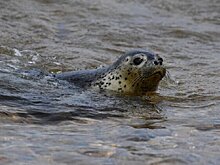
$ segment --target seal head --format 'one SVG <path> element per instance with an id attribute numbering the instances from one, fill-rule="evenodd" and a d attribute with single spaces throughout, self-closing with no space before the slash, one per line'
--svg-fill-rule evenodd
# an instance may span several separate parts
<path id="1" fill-rule="evenodd" d="M 132 94 L 143 94 L 147 92 L 152 92 L 157 90 L 160 80 L 166 75 L 166 70 L 163 65 L 163 59 L 156 54 L 152 53 L 148 51 L 144 51 L 140 50 L 141 51 L 133 51 L 129 52 L 122 56 L 114 63 L 110 66 L 105 74 L 101 75 L 101 77 L 92 83 L 92 87 L 102 89 L 106 89 L 125 93 Z"/>

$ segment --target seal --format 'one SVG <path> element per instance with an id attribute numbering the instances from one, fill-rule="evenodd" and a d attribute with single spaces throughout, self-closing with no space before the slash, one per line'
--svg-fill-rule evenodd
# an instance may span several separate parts
<path id="1" fill-rule="evenodd" d="M 76 71 L 66 72 L 57 74 L 54 76 L 58 79 L 66 80 L 78 86 L 85 87 L 91 87 L 95 89 L 102 90 L 109 90 L 116 91 L 121 93 L 134 94 L 143 94 L 149 92 L 153 92 L 157 90 L 159 83 L 166 74 L 166 70 L 163 64 L 163 59 L 157 54 L 144 50 L 136 50 L 125 53 L 115 62 L 111 65 L 106 67 L 96 69 Z"/>

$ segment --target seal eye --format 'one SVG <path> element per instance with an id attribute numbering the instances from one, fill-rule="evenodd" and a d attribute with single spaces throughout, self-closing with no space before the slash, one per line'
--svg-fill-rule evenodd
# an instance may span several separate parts
<path id="1" fill-rule="evenodd" d="M 142 63 L 143 61 L 143 59 L 139 57 L 138 57 L 134 59 L 133 62 L 135 65 L 138 65 Z"/>
<path id="2" fill-rule="evenodd" d="M 125 60 L 127 63 L 129 61 L 129 57 L 128 56 Z"/>

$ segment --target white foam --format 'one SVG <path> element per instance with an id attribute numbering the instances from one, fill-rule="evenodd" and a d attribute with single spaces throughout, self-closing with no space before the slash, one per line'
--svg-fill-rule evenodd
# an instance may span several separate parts
<path id="1" fill-rule="evenodd" d="M 16 56 L 20 56 L 21 57 L 22 56 L 21 52 L 17 49 L 13 48 L 15 49 L 13 49 L 15 53 L 13 54 Z"/>

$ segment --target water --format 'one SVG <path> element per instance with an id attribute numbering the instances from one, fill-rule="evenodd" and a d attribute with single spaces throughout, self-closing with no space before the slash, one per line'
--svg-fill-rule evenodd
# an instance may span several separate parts
<path id="1" fill-rule="evenodd" d="M 147 164 L 218 164 L 220 160 L 220 117 L 219 113 L 220 103 L 220 11 L 220 4 L 218 0 L 184 1 L 161 0 L 135 1 L 125 0 L 103 1 L 80 1 L 32 0 L 8 1 L 2 0 L 0 14 L 0 115 L 0 164 L 8 165 L 13 164 L 19 165 L 28 164 Z M 110 64 L 114 61 L 124 52 L 136 48 L 147 48 L 160 54 L 171 76 L 175 83 L 168 78 L 162 82 L 157 94 L 143 97 L 134 97 L 117 95 L 107 92 L 102 93 L 78 88 L 64 81 L 56 81 L 46 73 L 92 68 Z"/>

